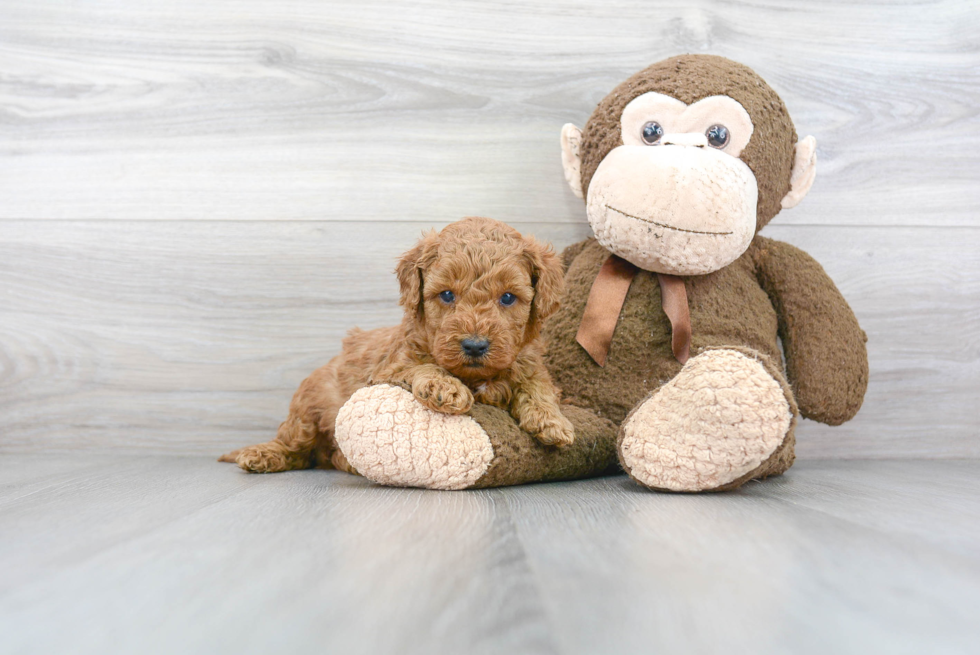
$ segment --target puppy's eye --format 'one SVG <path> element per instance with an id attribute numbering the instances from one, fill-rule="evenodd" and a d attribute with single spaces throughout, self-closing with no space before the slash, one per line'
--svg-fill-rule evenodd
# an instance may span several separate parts
<path id="1" fill-rule="evenodd" d="M 662 126 L 656 122 L 651 121 L 644 124 L 641 133 L 642 140 L 648 145 L 655 145 L 659 142 L 664 133 Z"/>
<path id="2" fill-rule="evenodd" d="M 455 294 L 449 290 L 445 290 L 439 294 L 439 297 L 444 303 L 449 304 L 453 303 L 455 300 Z"/>
<path id="3" fill-rule="evenodd" d="M 718 124 L 712 126 L 705 132 L 709 145 L 715 148 L 724 148 L 728 143 L 730 139 L 730 135 L 728 130 L 725 126 Z"/>
<path id="4" fill-rule="evenodd" d="M 509 292 L 507 292 L 502 295 L 500 299 L 500 303 L 505 306 L 511 306 L 516 302 L 517 298 L 515 295 Z"/>

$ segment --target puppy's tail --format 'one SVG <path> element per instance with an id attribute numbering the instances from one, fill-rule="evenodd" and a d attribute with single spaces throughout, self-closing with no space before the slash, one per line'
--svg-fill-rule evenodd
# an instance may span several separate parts
<path id="1" fill-rule="evenodd" d="M 240 453 L 242 449 L 237 449 L 221 456 L 216 460 L 219 462 L 236 463 L 237 458 Z"/>

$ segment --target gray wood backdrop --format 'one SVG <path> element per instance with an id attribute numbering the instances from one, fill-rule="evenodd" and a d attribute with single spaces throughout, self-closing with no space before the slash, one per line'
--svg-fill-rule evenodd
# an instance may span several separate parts
<path id="1" fill-rule="evenodd" d="M 975 0 L 895 2 L 698 1 L 679 3 L 619 0 L 599 2 L 226 0 L 117 1 L 5 0 L 0 6 L 0 452 L 75 449 L 207 454 L 271 437 L 299 380 L 338 351 L 340 337 L 350 326 L 377 327 L 398 320 L 393 262 L 424 230 L 469 215 L 495 216 L 562 247 L 589 234 L 582 204 L 565 188 L 557 138 L 564 121 L 582 125 L 597 101 L 625 76 L 661 58 L 688 51 L 720 54 L 751 65 L 782 94 L 801 133 L 818 137 L 817 183 L 801 206 L 778 217 L 763 233 L 802 246 L 821 261 L 849 299 L 870 338 L 871 386 L 859 418 L 838 429 L 805 422 L 799 432 L 801 457 L 976 457 L 980 452 L 980 7 Z"/>

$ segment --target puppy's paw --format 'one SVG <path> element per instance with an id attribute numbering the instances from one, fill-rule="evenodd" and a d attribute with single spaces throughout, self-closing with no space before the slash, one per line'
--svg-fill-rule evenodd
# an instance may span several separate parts
<path id="1" fill-rule="evenodd" d="M 527 417 L 521 423 L 521 427 L 532 434 L 541 444 L 562 447 L 570 445 L 574 442 L 574 429 L 572 423 L 563 415 L 557 411 L 553 413 L 543 413 L 539 416 L 534 418 Z"/>
<path id="2" fill-rule="evenodd" d="M 268 473 L 285 471 L 291 468 L 287 457 L 279 450 L 266 444 L 258 444 L 240 450 L 235 461 L 239 467 L 248 472 L 257 473 Z"/>
<path id="3" fill-rule="evenodd" d="M 432 410 L 449 414 L 463 414 L 470 410 L 474 401 L 473 395 L 469 388 L 461 381 L 455 378 L 442 376 L 420 377 L 414 381 L 412 390 L 415 398 L 426 407 Z"/>

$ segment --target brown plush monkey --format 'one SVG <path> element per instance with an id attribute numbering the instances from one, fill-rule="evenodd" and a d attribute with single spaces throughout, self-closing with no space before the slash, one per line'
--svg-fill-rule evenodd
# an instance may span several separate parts
<path id="1" fill-rule="evenodd" d="M 774 91 L 749 68 L 720 57 L 688 54 L 659 62 L 626 80 L 603 99 L 582 131 L 566 124 L 561 139 L 565 176 L 575 193 L 583 198 L 595 236 L 564 251 L 567 290 L 563 306 L 546 326 L 549 370 L 564 393 L 566 415 L 576 428 L 575 443 L 563 449 L 540 446 L 499 409 L 475 406 L 469 415 L 439 415 L 416 406 L 410 395 L 395 387 L 369 387 L 354 395 L 337 418 L 338 442 L 355 469 L 383 484 L 457 488 L 493 486 L 596 475 L 614 468 L 616 458 L 633 479 L 649 488 L 679 491 L 721 490 L 784 471 L 793 463 L 794 427 L 799 414 L 834 426 L 852 418 L 862 404 L 868 377 L 865 337 L 849 307 L 819 264 L 798 248 L 756 235 L 781 209 L 796 205 L 813 185 L 816 141 L 810 136 L 798 142 L 786 108 Z M 427 439 L 428 432 L 453 438 Z"/>

